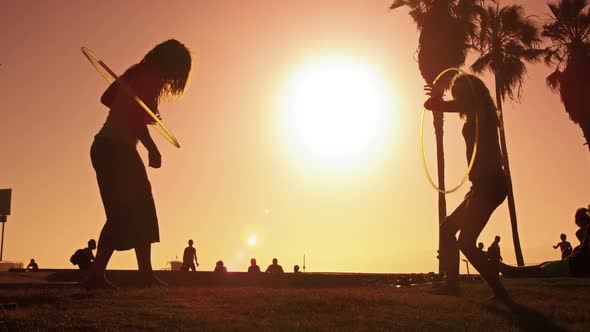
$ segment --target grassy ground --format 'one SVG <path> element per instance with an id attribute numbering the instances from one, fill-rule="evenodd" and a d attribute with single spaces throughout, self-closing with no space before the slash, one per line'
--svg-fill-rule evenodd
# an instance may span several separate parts
<path id="1" fill-rule="evenodd" d="M 590 280 L 570 279 L 549 279 L 506 280 L 506 284 L 519 306 L 511 309 L 499 304 L 489 303 L 485 300 L 491 294 L 482 282 L 464 283 L 463 294 L 460 298 L 441 297 L 427 293 L 430 287 L 425 285 L 408 288 L 381 287 L 333 288 L 298 289 L 294 288 L 218 288 L 172 287 L 162 289 L 124 289 L 115 291 L 90 293 L 74 288 L 20 289 L 4 289 L 0 291 L 0 330 L 71 330 L 263 330 L 284 331 L 349 330 L 376 331 L 380 330 L 493 331 L 511 330 L 520 331 L 544 331 L 559 330 L 590 331 Z"/>

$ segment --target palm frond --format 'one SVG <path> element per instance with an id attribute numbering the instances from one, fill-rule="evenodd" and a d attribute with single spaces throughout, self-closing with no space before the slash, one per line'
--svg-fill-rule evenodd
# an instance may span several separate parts
<path id="1" fill-rule="evenodd" d="M 426 81 L 430 82 L 443 70 L 449 67 L 457 67 L 464 64 L 467 52 L 472 48 L 472 40 L 476 30 L 473 8 L 478 0 L 392 0 L 390 7 L 393 10 L 402 7 L 409 7 L 409 13 L 420 32 L 419 43 L 417 58 L 420 71 Z"/>
<path id="2" fill-rule="evenodd" d="M 489 68 L 492 62 L 492 55 L 491 53 L 487 53 L 480 57 L 470 66 L 471 70 L 475 73 L 481 73 L 488 68 Z"/>
<path id="3" fill-rule="evenodd" d="M 555 71 L 546 78 L 546 83 L 551 90 L 555 92 L 559 91 L 560 85 L 560 81 L 562 74 L 562 72 L 558 69 L 555 70 Z"/>
<path id="4" fill-rule="evenodd" d="M 494 4 L 477 8 L 477 19 L 479 23 L 479 28 L 473 42 L 481 56 L 470 66 L 472 70 L 477 73 L 489 70 L 495 75 L 501 100 L 507 97 L 513 99 L 519 99 L 526 70 L 526 64 L 541 61 L 547 52 L 539 47 L 541 41 L 539 28 L 535 22 L 527 16 L 523 7 L 518 5 L 501 6 Z"/>
<path id="5" fill-rule="evenodd" d="M 586 49 L 590 49 L 590 0 L 559 0 L 548 4 L 551 14 L 550 20 L 543 25 L 542 36 L 546 38 L 552 43 L 545 57 L 546 63 L 558 62 L 558 67 L 562 62 L 567 63 L 570 55 L 573 54 L 584 53 Z"/>
<path id="6" fill-rule="evenodd" d="M 394 0 L 394 2 L 390 5 L 389 9 L 392 10 L 396 9 L 400 7 L 408 5 L 408 2 L 405 0 Z"/>

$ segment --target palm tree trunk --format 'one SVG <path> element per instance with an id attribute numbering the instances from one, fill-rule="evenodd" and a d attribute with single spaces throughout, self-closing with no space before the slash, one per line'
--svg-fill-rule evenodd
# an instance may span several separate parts
<path id="1" fill-rule="evenodd" d="M 514 196 L 509 163 L 503 118 L 502 102 L 498 79 L 496 75 L 495 79 L 496 91 L 496 98 L 497 106 L 500 112 L 499 131 L 500 141 L 503 159 L 504 169 L 507 178 L 508 194 L 508 204 L 511 224 L 513 241 L 517 263 L 518 266 L 524 266 L 524 261 L 518 233 L 517 221 Z"/>
<path id="2" fill-rule="evenodd" d="M 437 154 L 438 185 L 440 189 L 445 189 L 445 174 L 444 151 L 443 139 L 444 133 L 443 127 L 444 121 L 444 114 L 441 112 L 433 112 L 433 123 L 435 131 Z M 445 194 L 438 192 L 438 203 L 439 227 L 447 215 L 446 206 L 446 199 Z M 443 265 L 439 258 L 439 272 L 441 275 L 444 271 Z M 441 251 L 441 233 L 439 230 L 439 254 Z"/>

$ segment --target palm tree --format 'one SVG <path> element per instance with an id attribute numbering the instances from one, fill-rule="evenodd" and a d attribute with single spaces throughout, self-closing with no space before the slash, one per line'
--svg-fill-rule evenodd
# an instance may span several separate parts
<path id="1" fill-rule="evenodd" d="M 551 21 L 543 26 L 542 35 L 552 41 L 545 59 L 548 64 L 557 62 L 556 70 L 547 78 L 547 84 L 555 91 L 559 91 L 562 102 L 571 120 L 580 126 L 590 150 L 590 109 L 587 104 L 587 94 L 590 90 L 590 10 L 586 10 L 590 5 L 590 0 L 559 0 L 558 2 L 548 4 L 551 14 Z M 559 68 L 563 66 L 563 71 Z"/>
<path id="2" fill-rule="evenodd" d="M 495 82 L 496 101 L 499 112 L 499 122 L 500 140 L 508 186 L 508 201 L 513 239 L 518 266 L 524 265 L 518 232 L 514 196 L 512 186 L 505 133 L 502 112 L 502 103 L 507 96 L 511 99 L 519 98 L 524 76 L 526 72 L 526 63 L 539 61 L 543 55 L 543 50 L 538 48 L 540 41 L 539 29 L 531 19 L 525 15 L 523 7 L 518 5 L 500 6 L 499 2 L 486 6 L 477 6 L 478 18 L 478 28 L 474 40 L 474 46 L 481 56 L 472 64 L 471 68 L 476 74 L 488 70 L 494 74 Z"/>
<path id="3" fill-rule="evenodd" d="M 389 9 L 396 9 L 403 6 L 409 7 L 409 14 L 415 22 L 420 33 L 418 51 L 418 64 L 421 75 L 428 84 L 432 83 L 438 74 L 450 67 L 459 67 L 463 65 L 469 48 L 469 41 L 474 28 L 472 17 L 474 3 L 479 0 L 394 0 Z M 442 112 L 433 112 L 433 123 L 435 131 L 437 152 L 438 186 L 442 189 L 446 188 L 444 176 L 445 171 L 443 137 L 443 128 L 444 118 Z M 444 193 L 438 193 L 439 225 L 446 216 L 446 201 Z M 451 77 L 443 78 L 441 83 L 448 87 Z M 441 270 L 440 261 L 438 270 Z"/>

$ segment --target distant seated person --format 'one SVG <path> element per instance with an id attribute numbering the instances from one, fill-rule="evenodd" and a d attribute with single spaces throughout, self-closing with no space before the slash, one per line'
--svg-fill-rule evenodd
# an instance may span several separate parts
<path id="1" fill-rule="evenodd" d="M 565 259 L 571 255 L 573 249 L 570 243 L 571 242 L 566 241 L 566 237 L 567 238 L 565 234 L 561 234 L 560 238 L 561 240 L 562 241 L 552 247 L 555 249 L 560 248 L 561 252 L 561 259 Z"/>
<path id="2" fill-rule="evenodd" d="M 271 274 L 279 274 L 284 273 L 284 271 L 281 265 L 278 265 L 278 260 L 277 258 L 273 258 L 272 263 L 273 264 L 269 265 L 265 272 Z"/>
<path id="3" fill-rule="evenodd" d="M 221 260 L 216 263 L 216 266 L 214 270 L 215 273 L 224 274 L 228 273 L 227 272 L 227 268 L 224 265 L 223 260 L 222 262 Z"/>
<path id="4" fill-rule="evenodd" d="M 479 242 L 477 247 L 479 251 L 480 250 L 482 253 L 486 254 L 486 252 L 484 250 L 484 244 L 483 242 Z"/>
<path id="5" fill-rule="evenodd" d="M 257 264 L 257 262 L 255 258 L 252 258 L 250 261 L 251 264 L 248 269 L 248 273 L 259 273 L 261 272 L 260 268 Z"/>
<path id="6" fill-rule="evenodd" d="M 88 247 L 79 249 L 71 256 L 70 261 L 73 265 L 78 265 L 80 270 L 89 270 L 92 266 L 95 259 L 93 252 L 97 247 L 96 242 L 93 238 L 88 241 Z"/>
<path id="7" fill-rule="evenodd" d="M 196 254 L 196 248 L 193 247 L 194 242 L 191 238 L 188 242 L 189 246 L 184 249 L 182 270 L 185 271 L 190 271 L 188 270 L 196 271 L 195 262 L 197 267 L 199 266 L 199 265 Z"/>
<path id="8" fill-rule="evenodd" d="M 511 266 L 501 263 L 498 264 L 498 270 L 506 277 L 521 278 L 550 277 L 590 277 L 590 227 L 587 227 L 583 233 L 584 237 L 582 244 L 574 249 L 570 256 L 562 260 L 545 262 L 541 264 L 532 266 L 518 267 Z"/>
<path id="9" fill-rule="evenodd" d="M 27 270 L 32 271 L 38 271 L 39 269 L 38 265 L 33 258 L 32 260 L 31 258 L 30 262 L 27 267 Z"/>
<path id="10" fill-rule="evenodd" d="M 294 273 L 300 273 L 300 269 L 299 265 L 295 265 L 294 268 Z"/>

